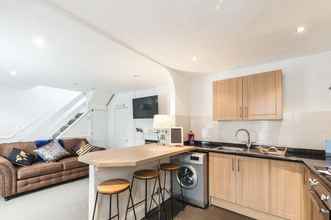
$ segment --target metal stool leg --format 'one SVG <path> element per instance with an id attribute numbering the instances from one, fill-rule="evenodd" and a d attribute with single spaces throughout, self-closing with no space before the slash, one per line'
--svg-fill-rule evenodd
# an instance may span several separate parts
<path id="1" fill-rule="evenodd" d="M 131 199 L 132 207 L 134 214 L 135 220 L 137 219 L 135 210 L 133 196 L 132 197 L 132 192 L 134 184 L 134 182 L 135 178 L 133 176 L 130 187 L 129 188 L 129 197 L 128 201 L 127 206 L 125 217 L 125 220 L 127 219 L 128 212 L 130 204 L 130 201 Z"/>
<path id="2" fill-rule="evenodd" d="M 111 211 L 112 213 L 112 195 L 110 195 L 109 198 L 109 220 L 113 219 L 112 218 Z"/>
<path id="3" fill-rule="evenodd" d="M 152 198 L 150 202 L 149 211 L 150 211 L 152 206 L 153 198 L 155 191 L 157 180 L 158 179 L 155 179 L 153 188 L 152 193 Z"/>
<path id="4" fill-rule="evenodd" d="M 166 211 L 165 202 L 164 194 L 162 194 L 162 191 L 161 192 L 161 198 L 164 209 L 165 219 L 167 219 L 167 215 Z M 162 186 L 161 183 L 160 176 L 156 177 L 158 178 L 158 185 L 160 189 L 160 190 L 162 190 Z M 161 211 L 162 206 L 161 204 L 159 208 L 160 210 Z"/>
<path id="5" fill-rule="evenodd" d="M 171 207 L 171 219 L 173 219 L 173 208 L 174 210 L 173 205 L 173 199 L 174 201 L 173 192 L 173 178 L 172 171 L 170 171 L 170 193 Z"/>
<path id="6" fill-rule="evenodd" d="M 92 220 L 94 220 L 96 208 L 97 203 L 98 199 L 99 192 L 97 192 L 96 195 L 96 197 L 93 211 Z"/>
<path id="7" fill-rule="evenodd" d="M 132 195 L 132 189 L 128 189 L 130 190 L 130 196 L 132 204 L 133 205 L 134 205 L 134 201 Z M 134 206 L 132 207 L 135 219 L 136 220 L 137 220 L 136 212 L 135 211 L 135 207 Z"/>
<path id="8" fill-rule="evenodd" d="M 119 216 L 120 217 L 119 213 L 120 215 L 119 210 L 119 195 L 117 192 L 117 216 L 118 214 L 117 218 L 118 216 L 118 220 L 120 219 Z"/>
<path id="9" fill-rule="evenodd" d="M 145 202 L 144 200 L 145 206 L 145 214 L 144 218 L 146 219 L 147 215 L 147 192 L 148 188 L 147 190 L 148 186 L 148 182 L 146 178 L 145 183 Z"/>
<path id="10" fill-rule="evenodd" d="M 168 172 L 164 171 L 164 177 L 163 188 L 161 189 L 163 193 L 163 197 L 165 198 L 166 186 L 166 181 L 167 173 Z"/>

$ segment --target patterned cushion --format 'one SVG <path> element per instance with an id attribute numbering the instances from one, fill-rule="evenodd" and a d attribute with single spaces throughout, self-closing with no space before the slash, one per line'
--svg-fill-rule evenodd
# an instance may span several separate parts
<path id="1" fill-rule="evenodd" d="M 62 158 L 70 156 L 70 153 L 65 150 L 59 143 L 55 142 L 52 142 L 39 148 L 34 151 L 46 162 L 52 161 L 56 161 L 62 159 Z"/>
<path id="2" fill-rule="evenodd" d="M 80 151 L 78 150 L 88 144 L 88 142 L 84 140 L 82 140 L 80 141 L 76 144 L 73 146 L 72 146 L 71 150 L 74 155 L 78 156 L 77 151 Z"/>
<path id="3" fill-rule="evenodd" d="M 98 151 L 101 149 L 98 147 L 96 147 L 89 144 L 87 144 L 82 146 L 76 151 L 76 154 L 79 156 L 85 155 L 84 154 L 91 152 Z"/>
<path id="4" fill-rule="evenodd" d="M 10 154 L 8 158 L 13 164 L 21 166 L 28 166 L 32 164 L 34 160 L 35 159 L 33 155 L 28 153 L 21 149 L 13 148 L 13 149 Z"/>

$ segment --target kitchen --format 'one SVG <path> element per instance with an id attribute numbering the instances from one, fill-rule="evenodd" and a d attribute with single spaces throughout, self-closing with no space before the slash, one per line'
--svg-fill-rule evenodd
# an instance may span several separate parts
<path id="1" fill-rule="evenodd" d="M 170 159 L 181 166 L 174 181 L 184 186 L 184 201 L 203 208 L 210 206 L 219 207 L 255 219 L 330 219 L 330 183 L 328 179 L 329 172 L 327 168 L 330 164 L 323 149 L 309 149 L 298 146 L 278 145 L 271 143 L 256 143 L 257 137 L 247 129 L 238 129 L 232 135 L 236 141 L 230 142 L 220 141 L 208 141 L 190 140 L 184 143 L 188 146 L 179 147 L 183 144 L 183 131 L 175 128 L 171 117 L 164 115 L 156 115 L 153 120 L 161 120 L 162 127 L 154 124 L 154 128 L 167 131 L 160 142 L 167 145 L 172 142 L 172 136 L 181 138 L 171 148 L 180 150 L 172 156 L 179 157 L 186 157 L 190 159 L 177 160 Z M 280 69 L 255 74 L 251 74 L 223 80 L 216 80 L 212 82 L 212 107 L 213 121 L 220 123 L 256 123 L 281 123 L 284 119 L 284 96 L 288 93 L 284 93 L 284 72 Z M 95 178 L 95 169 L 105 167 L 102 163 L 117 155 L 122 155 L 122 153 L 110 150 L 107 155 L 89 155 L 80 161 L 90 163 L 90 177 Z M 206 171 L 197 172 L 189 165 L 184 165 L 191 159 L 195 157 L 202 161 L 198 154 L 205 154 L 208 158 L 205 162 Z M 152 159 L 153 163 L 148 164 L 149 160 L 144 164 L 157 169 L 163 162 L 169 162 L 170 156 L 165 155 Z M 188 193 L 198 187 L 208 196 L 203 202 L 203 195 L 198 202 L 197 197 Z M 128 173 L 124 174 L 114 170 L 110 172 L 130 179 L 135 168 Z M 151 149 L 162 151 L 165 146 L 161 145 L 150 145 Z M 123 154 L 131 155 L 130 149 L 123 149 Z M 206 181 L 205 185 L 194 185 L 194 179 L 197 183 Z M 193 182 L 186 184 L 184 178 L 190 178 Z M 111 173 L 101 172 L 103 176 L 109 177 Z M 139 155 L 134 148 L 132 148 L 132 155 Z M 90 191 L 91 201 L 96 193 Z M 187 153 L 182 156 L 176 155 L 190 151 L 194 153 Z M 137 148 L 147 148 L 148 144 Z M 90 184 L 96 184 L 94 180 L 90 180 Z M 188 177 L 181 176 L 184 171 Z M 130 165 L 121 165 L 117 167 L 126 167 Z M 88 157 L 93 157 L 92 163 Z M 135 163 L 129 166 L 138 166 Z M 328 88 L 323 89 L 328 93 Z M 124 161 L 130 161 L 127 157 Z M 242 143 L 237 141 L 242 139 Z M 147 155 L 148 150 L 144 151 Z M 192 155 L 188 157 L 184 155 Z M 177 187 L 177 191 L 181 189 Z"/>
<path id="2" fill-rule="evenodd" d="M 115 0 L 101 1 L 30 0 L 24 1 L 4 0 L 0 11 L 0 49 L 0 98 L 2 105 L 0 114 L 0 219 L 68 220 L 77 219 L 99 220 L 103 219 L 250 220 L 331 220 L 331 61 L 331 3 L 325 0 L 259 1 L 232 0 L 142 1 Z"/>

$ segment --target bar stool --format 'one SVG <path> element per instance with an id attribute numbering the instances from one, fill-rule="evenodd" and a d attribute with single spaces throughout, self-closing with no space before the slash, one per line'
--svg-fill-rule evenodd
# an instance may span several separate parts
<path id="1" fill-rule="evenodd" d="M 162 202 L 164 202 L 164 200 L 160 192 L 159 197 L 159 202 L 156 202 L 154 198 L 155 192 L 155 186 L 157 182 L 160 190 L 161 189 L 160 174 L 161 173 L 157 170 L 148 169 L 144 170 L 139 170 L 135 172 L 134 172 L 131 184 L 131 189 L 133 189 L 133 184 L 134 186 L 135 179 L 145 181 L 145 187 L 144 200 L 141 201 L 137 203 L 132 202 L 133 206 L 129 207 L 129 200 L 127 206 L 126 215 L 127 217 L 128 210 L 144 202 L 145 210 L 144 220 L 145 218 L 146 220 L 147 215 L 151 208 L 151 205 L 149 209 L 147 208 L 148 198 L 147 194 L 148 190 L 148 181 L 151 180 L 155 180 L 154 186 L 153 189 L 151 196 L 151 203 L 152 203 L 153 200 L 157 206 L 158 204 L 159 209 L 159 213 L 161 212 L 160 199 L 160 195 L 162 198 Z"/>
<path id="2" fill-rule="evenodd" d="M 116 217 L 119 220 L 120 215 L 119 210 L 119 194 L 127 190 L 129 190 L 129 202 L 131 199 L 131 201 L 133 205 L 133 200 L 131 190 L 130 183 L 128 180 L 122 179 L 110 179 L 112 180 L 108 180 L 101 183 L 97 186 L 97 192 L 93 211 L 93 215 L 92 220 L 94 220 L 95 216 L 96 207 L 99 195 L 99 194 L 108 195 L 109 195 L 110 199 L 109 206 L 109 220 L 110 220 Z M 111 215 L 112 205 L 112 196 L 116 194 L 117 204 L 117 214 L 113 216 Z M 136 214 L 134 208 L 133 209 L 134 215 L 136 220 Z"/>
<path id="3" fill-rule="evenodd" d="M 163 194 L 163 198 L 165 198 L 165 193 L 167 193 L 170 195 L 171 211 L 171 219 L 173 219 L 173 201 L 174 197 L 173 192 L 173 176 L 174 172 L 178 172 L 178 171 L 180 167 L 179 165 L 172 163 L 165 163 L 160 165 L 160 170 L 164 172 L 164 183 L 162 189 Z M 166 180 L 167 172 L 169 172 L 170 176 L 170 193 L 166 187 Z M 184 199 L 183 188 L 181 184 L 179 184 L 180 186 L 181 196 L 181 200 L 184 208 L 184 202 L 183 204 Z"/>

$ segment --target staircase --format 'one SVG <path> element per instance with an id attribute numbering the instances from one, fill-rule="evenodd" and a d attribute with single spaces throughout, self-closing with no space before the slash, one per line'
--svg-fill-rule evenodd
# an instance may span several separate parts
<path id="1" fill-rule="evenodd" d="M 74 126 L 87 116 L 88 116 L 91 111 L 89 109 L 89 101 L 93 95 L 93 91 L 85 93 L 83 92 L 79 93 L 68 102 L 61 107 L 52 111 L 48 111 L 47 114 L 42 114 L 37 117 L 31 119 L 27 124 L 20 127 L 14 132 L 12 134 L 4 136 L 0 136 L 0 143 L 31 141 L 32 140 L 56 138 L 62 137 L 65 134 Z"/>
<path id="2" fill-rule="evenodd" d="M 91 112 L 90 110 L 86 112 L 81 112 L 77 113 L 74 117 L 67 122 L 61 127 L 52 135 L 52 139 L 56 139 L 62 137 L 66 132 L 70 130 L 70 128 L 74 126 L 76 124 L 82 119 L 90 113 Z"/>

